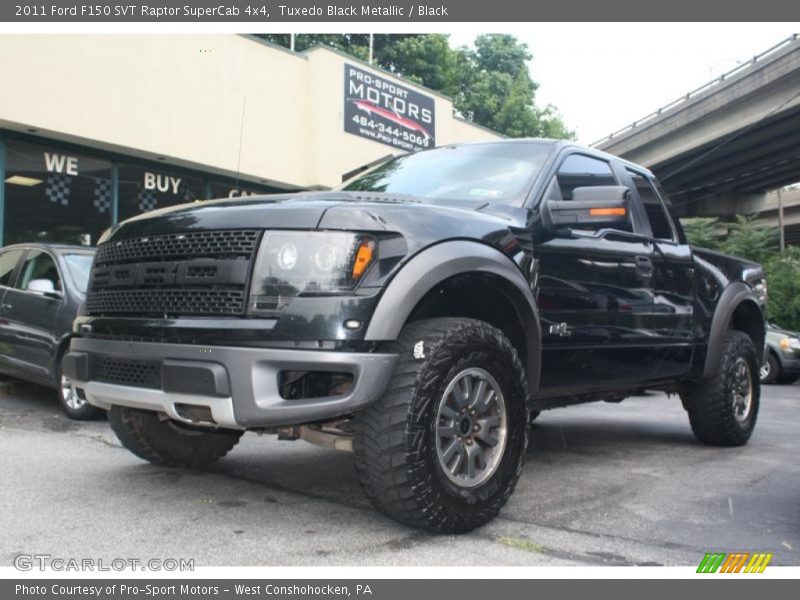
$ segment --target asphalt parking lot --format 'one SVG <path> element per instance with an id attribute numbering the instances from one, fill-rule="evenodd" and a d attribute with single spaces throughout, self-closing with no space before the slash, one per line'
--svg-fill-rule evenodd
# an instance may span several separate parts
<path id="1" fill-rule="evenodd" d="M 204 471 L 176 471 L 145 464 L 121 447 L 105 421 L 83 423 L 68 420 L 59 410 L 53 392 L 24 383 L 0 390 L 0 511 L 4 518 L 0 542 L 0 565 L 10 565 L 17 554 L 45 553 L 64 558 L 194 558 L 197 565 L 696 565 L 706 551 L 767 551 L 775 554 L 772 564 L 800 565 L 800 462 L 798 458 L 800 386 L 765 386 L 758 426 L 748 447 L 733 449 L 708 448 L 695 442 L 679 400 L 653 393 L 616 404 L 599 403 L 544 413 L 535 424 L 528 460 L 517 490 L 498 520 L 464 537 L 435 536 L 404 528 L 374 512 L 360 491 L 349 455 L 310 446 L 304 442 L 280 442 L 271 437 L 248 434 L 226 459 Z"/>

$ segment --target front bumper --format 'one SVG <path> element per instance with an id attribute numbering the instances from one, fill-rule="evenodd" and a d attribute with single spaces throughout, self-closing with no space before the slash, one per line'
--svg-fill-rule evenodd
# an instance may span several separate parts
<path id="1" fill-rule="evenodd" d="M 328 420 L 356 412 L 380 397 L 387 388 L 398 356 L 391 354 L 289 349 L 226 347 L 101 340 L 88 338 L 74 338 L 64 361 L 64 372 L 92 405 L 106 409 L 116 405 L 166 413 L 171 418 L 183 422 L 238 429 L 273 427 Z M 279 375 L 281 371 L 315 371 L 345 373 L 353 375 L 353 386 L 342 395 L 286 400 L 279 393 Z M 126 361 L 138 361 L 157 365 L 158 376 L 152 385 L 144 386 L 115 383 L 93 380 L 91 363 L 96 358 Z M 211 419 L 198 422 L 190 407 L 210 410 Z"/>
<path id="2" fill-rule="evenodd" d="M 784 354 L 781 358 L 781 368 L 784 373 L 789 374 L 800 374 L 800 358 L 793 354 L 791 357 L 788 357 Z"/>

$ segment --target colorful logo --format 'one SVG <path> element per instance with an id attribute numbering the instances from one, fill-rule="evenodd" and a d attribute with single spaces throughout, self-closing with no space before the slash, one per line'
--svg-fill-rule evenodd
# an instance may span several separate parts
<path id="1" fill-rule="evenodd" d="M 773 553 L 756 553 L 740 552 L 738 553 L 706 553 L 699 565 L 696 572 L 701 573 L 763 573 L 773 556 Z"/>
<path id="2" fill-rule="evenodd" d="M 364 111 L 370 116 L 375 114 L 394 123 L 412 131 L 418 132 L 428 139 L 433 138 L 428 130 L 414 120 L 402 116 L 395 111 L 381 107 L 369 100 L 357 99 L 350 99 L 358 109 Z"/>

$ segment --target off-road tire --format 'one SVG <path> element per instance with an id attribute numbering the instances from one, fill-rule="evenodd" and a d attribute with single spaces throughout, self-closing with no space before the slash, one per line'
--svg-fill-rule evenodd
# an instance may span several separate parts
<path id="1" fill-rule="evenodd" d="M 739 331 L 730 331 L 725 334 L 720 351 L 720 360 L 715 374 L 698 382 L 684 385 L 681 391 L 681 397 L 688 414 L 692 430 L 696 438 L 703 443 L 716 446 L 740 446 L 747 443 L 755 427 L 759 408 L 760 396 L 759 367 L 761 363 L 752 340 L 745 334 Z M 744 421 L 736 420 L 733 395 L 734 377 L 734 368 L 741 357 L 749 367 L 751 386 L 750 410 Z"/>
<path id="2" fill-rule="evenodd" d="M 122 444 L 135 455 L 156 465 L 181 468 L 198 468 L 210 465 L 226 455 L 238 442 L 243 432 L 232 430 L 204 430 L 192 428 L 160 418 L 158 413 L 114 405 L 108 412 L 109 423 Z"/>
<path id="3" fill-rule="evenodd" d="M 526 384 L 524 370 L 515 349 L 501 331 L 482 321 L 460 318 L 440 318 L 412 322 L 404 327 L 397 341 L 389 344 L 382 351 L 397 353 L 399 358 L 386 394 L 356 417 L 354 424 L 354 445 L 356 472 L 367 496 L 381 513 L 406 525 L 440 533 L 462 533 L 483 525 L 495 517 L 511 495 L 522 469 L 528 442 L 529 413 L 526 401 Z M 466 488 L 452 482 L 444 472 L 437 455 L 437 408 L 449 383 L 466 369 L 475 367 L 485 370 L 495 379 L 504 397 L 507 422 L 505 445 L 492 475 L 475 487 Z"/>

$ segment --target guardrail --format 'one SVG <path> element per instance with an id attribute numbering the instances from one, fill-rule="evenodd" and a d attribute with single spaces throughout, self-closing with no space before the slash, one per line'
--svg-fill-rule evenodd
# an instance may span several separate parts
<path id="1" fill-rule="evenodd" d="M 666 111 L 684 102 L 688 101 L 711 88 L 722 83 L 733 75 L 745 70 L 752 68 L 766 57 L 785 47 L 797 41 L 800 34 L 796 33 L 745 62 L 740 64 L 716 78 L 663 106 L 642 118 L 590 144 L 594 147 L 611 140 L 640 126 L 660 116 Z"/>

